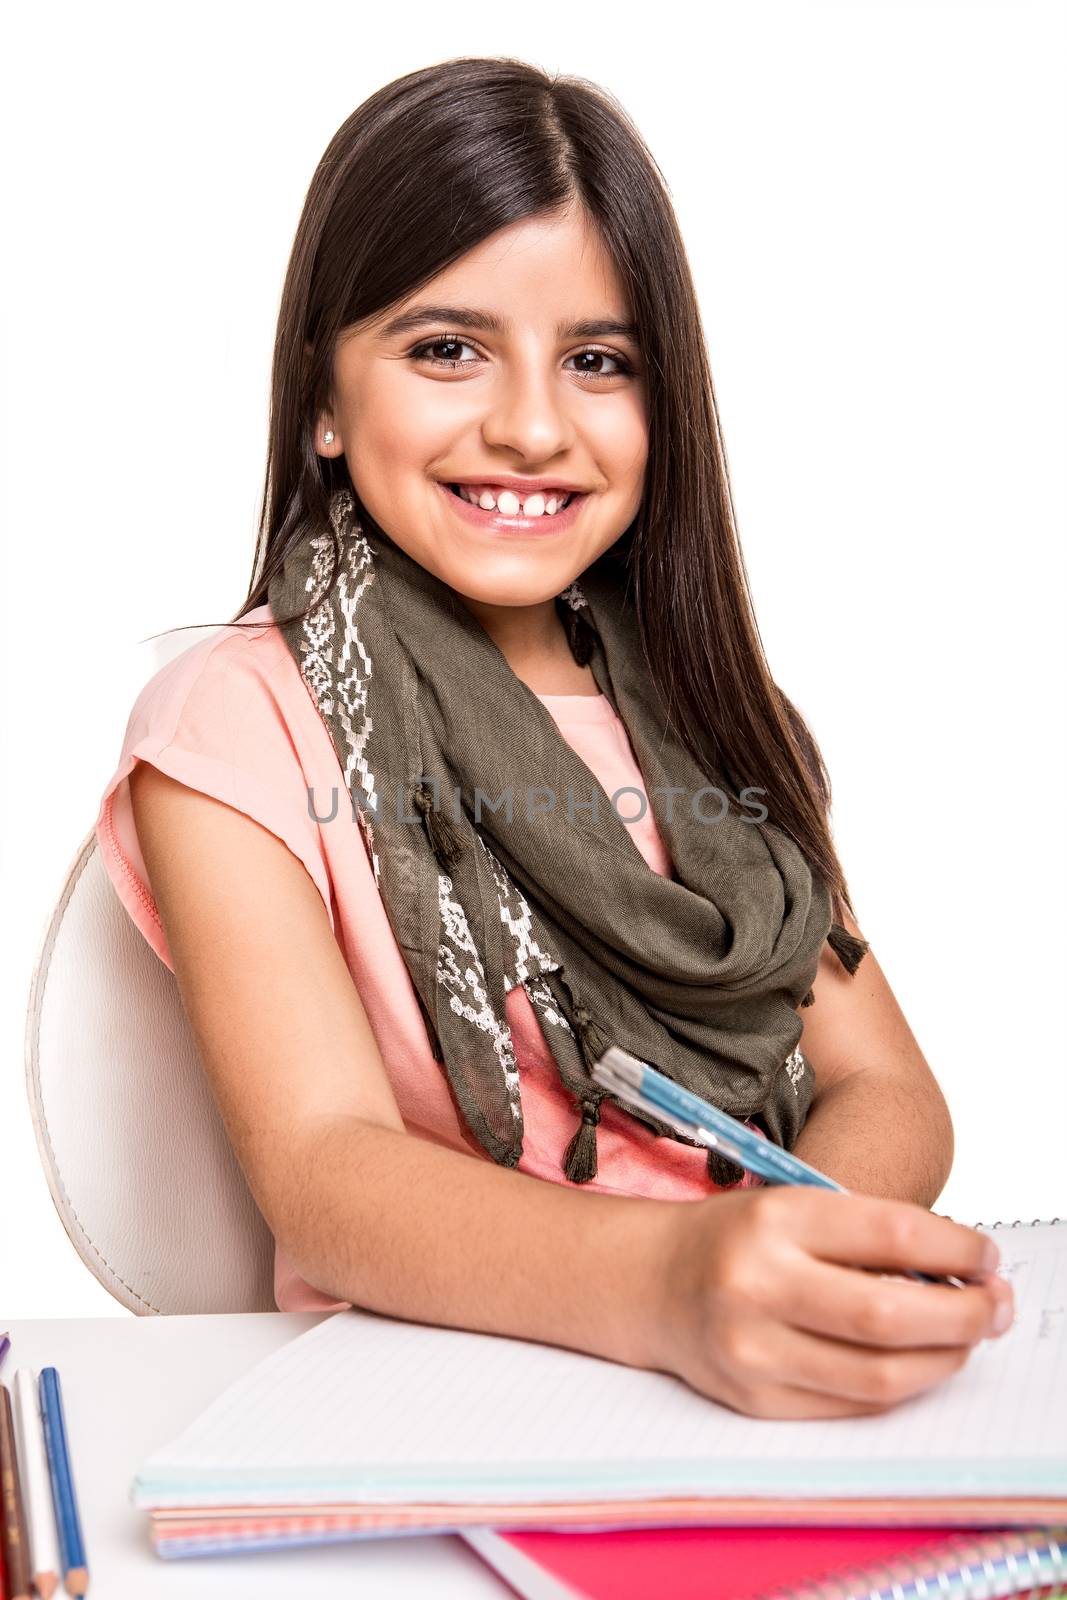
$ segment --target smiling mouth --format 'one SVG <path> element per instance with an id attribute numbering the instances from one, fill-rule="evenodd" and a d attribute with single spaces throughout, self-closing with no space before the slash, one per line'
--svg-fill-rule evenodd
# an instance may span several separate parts
<path id="1" fill-rule="evenodd" d="M 453 495 L 478 509 L 485 511 L 496 511 L 504 517 L 550 518 L 560 513 L 575 499 L 582 496 L 572 493 L 533 491 L 523 497 L 510 490 L 504 490 L 500 496 L 489 495 L 491 503 L 487 506 L 465 486 L 454 483 L 445 484 Z M 524 510 L 525 503 L 536 495 L 541 502 L 542 510 L 528 512 Z M 506 509 L 501 509 L 499 501 L 504 499 Z"/>

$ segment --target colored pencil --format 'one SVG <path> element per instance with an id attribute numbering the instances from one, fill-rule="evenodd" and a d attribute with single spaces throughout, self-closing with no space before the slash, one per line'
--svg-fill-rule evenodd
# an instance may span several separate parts
<path id="1" fill-rule="evenodd" d="M 60 1564 L 56 1525 L 42 1423 L 39 1407 L 35 1374 L 29 1368 L 19 1367 L 14 1374 L 14 1410 L 16 1437 L 20 1460 L 25 1510 L 28 1527 L 32 1579 L 42 1600 L 50 1600 L 60 1582 L 59 1570 Z"/>
<path id="2" fill-rule="evenodd" d="M 88 1572 L 73 1476 L 59 1374 L 53 1365 L 41 1370 L 39 1382 L 40 1407 L 59 1538 L 61 1568 L 65 1587 L 71 1596 L 83 1596 L 88 1586 Z"/>
<path id="3" fill-rule="evenodd" d="M 10 1346 L 9 1334 L 5 1333 L 0 1336 L 0 1364 L 1 1366 Z"/>
<path id="4" fill-rule="evenodd" d="M 9 1600 L 31 1600 L 30 1564 L 26 1522 L 17 1456 L 10 1390 L 5 1384 L 0 1384 L 0 1480 L 3 1497 L 3 1544 L 8 1586 Z"/>

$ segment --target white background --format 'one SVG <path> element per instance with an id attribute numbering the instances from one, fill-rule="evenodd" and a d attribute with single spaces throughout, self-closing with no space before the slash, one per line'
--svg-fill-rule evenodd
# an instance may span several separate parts
<path id="1" fill-rule="evenodd" d="M 741 537 L 772 672 L 810 720 L 831 770 L 836 838 L 863 928 L 951 1104 L 958 1139 L 955 1170 L 936 1208 L 968 1221 L 1067 1213 L 1065 1018 L 1064 484 L 1067 81 L 1064 6 L 1031 0 L 738 2 L 685 11 L 541 5 L 517 21 L 488 4 L 426 11 L 288 4 L 26 7 L 8 28 L 4 102 L 2 510 L 4 514 L 2 932 L 0 979 L 0 1317 L 125 1315 L 76 1257 L 51 1206 L 28 1115 L 22 1062 L 26 998 L 40 937 L 116 762 L 132 700 L 176 642 L 138 643 L 157 630 L 231 616 L 248 589 L 264 457 L 269 363 L 282 277 L 305 189 L 329 136 L 365 96 L 400 74 L 458 54 L 511 54 L 604 84 L 628 107 L 668 179 L 697 281 L 732 472 Z"/>

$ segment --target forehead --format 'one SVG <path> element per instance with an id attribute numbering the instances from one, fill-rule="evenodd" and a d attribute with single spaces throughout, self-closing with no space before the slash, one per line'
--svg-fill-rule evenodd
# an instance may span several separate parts
<path id="1" fill-rule="evenodd" d="M 575 334 L 595 319 L 601 332 L 606 320 L 618 334 L 632 335 L 629 304 L 615 266 L 596 229 L 582 211 L 523 219 L 487 237 L 410 295 L 388 308 L 367 325 L 369 331 L 392 337 L 422 324 L 416 319 L 449 321 L 454 310 L 466 308 L 465 325 L 505 336 L 520 326 L 536 326 L 556 335 Z"/>

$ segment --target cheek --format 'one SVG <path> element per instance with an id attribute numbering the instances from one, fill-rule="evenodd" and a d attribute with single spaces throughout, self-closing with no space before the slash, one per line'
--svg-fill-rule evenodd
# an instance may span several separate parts
<path id="1" fill-rule="evenodd" d="M 599 465 L 609 479 L 621 489 L 639 490 L 647 462 L 648 452 L 648 427 L 644 400 L 636 391 L 630 391 L 617 397 L 619 403 L 609 406 L 605 404 L 597 411 L 589 438 Z"/>
<path id="2" fill-rule="evenodd" d="M 397 361 L 364 382 L 350 419 L 354 465 L 367 482 L 389 483 L 397 493 L 403 493 L 403 476 L 412 471 L 424 476 L 429 466 L 447 452 L 456 430 L 456 405 L 449 403 L 448 386 L 414 381 L 405 366 Z"/>

